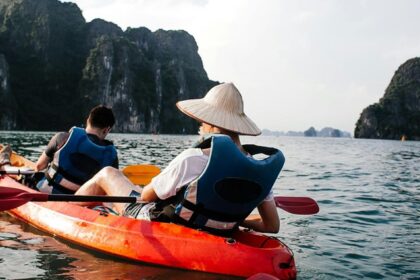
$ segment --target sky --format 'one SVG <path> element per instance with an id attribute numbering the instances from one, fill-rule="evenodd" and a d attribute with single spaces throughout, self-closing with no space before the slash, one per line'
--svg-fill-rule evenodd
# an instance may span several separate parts
<path id="1" fill-rule="evenodd" d="M 170 30 L 185 30 L 195 38 L 209 79 L 221 82 L 233 82 L 241 92 L 244 100 L 245 112 L 260 128 L 281 131 L 303 131 L 312 126 L 319 130 L 325 127 L 331 127 L 354 133 L 355 124 L 364 108 L 379 101 L 397 68 L 408 59 L 420 56 L 420 1 L 413 0 L 246 0 L 64 0 L 78 4 L 87 22 L 97 17 L 115 23 L 124 30 L 128 27 L 146 27 L 152 31 L 159 29 Z"/>

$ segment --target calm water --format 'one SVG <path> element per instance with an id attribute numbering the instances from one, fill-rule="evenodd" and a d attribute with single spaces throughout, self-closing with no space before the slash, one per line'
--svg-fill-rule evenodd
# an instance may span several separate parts
<path id="1" fill-rule="evenodd" d="M 290 246 L 294 251 L 300 279 L 420 279 L 420 142 L 316 138 L 268 137 L 243 137 L 243 142 L 276 147 L 280 148 L 286 156 L 286 164 L 275 186 L 275 194 L 287 196 L 309 196 L 317 200 L 321 209 L 319 214 L 311 216 L 301 216 L 289 214 L 280 210 L 281 220 L 281 230 L 277 236 Z M 121 261 L 73 247 L 29 227 L 4 214 L 0 214 L 0 279 L 187 279 L 235 279 L 217 275 L 191 272 Z M 113 134 L 111 138 L 119 149 L 120 162 L 122 166 L 141 163 L 150 163 L 163 167 L 177 154 L 196 140 L 197 136 L 165 136 Z M 0 143 L 9 143 L 20 153 L 33 160 L 38 157 L 52 133 L 10 132 L 0 132 Z"/>

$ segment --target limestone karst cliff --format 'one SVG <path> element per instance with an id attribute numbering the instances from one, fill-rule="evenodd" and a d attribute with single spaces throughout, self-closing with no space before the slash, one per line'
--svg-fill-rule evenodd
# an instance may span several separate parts
<path id="1" fill-rule="evenodd" d="M 0 90 L 0 106 L 9 108 L 0 113 L 0 129 L 47 130 L 63 130 L 75 125 L 81 125 L 88 111 L 93 106 L 101 103 L 113 107 L 117 120 L 113 131 L 120 132 L 163 133 L 196 133 L 197 123 L 179 113 L 175 105 L 176 101 L 181 99 L 202 97 L 216 82 L 209 80 L 198 52 L 198 47 L 193 37 L 185 31 L 172 31 L 158 30 L 153 32 L 144 27 L 130 28 L 124 31 L 113 23 L 98 19 L 86 22 L 77 4 L 55 0 L 1 0 L 0 5 L 0 81 L 2 86 Z"/>
<path id="2" fill-rule="evenodd" d="M 414 58 L 407 61 L 398 68 L 385 92 L 384 96 L 376 103 L 365 108 L 357 122 L 354 134 L 356 138 L 400 139 L 416 140 L 420 140 L 420 58 Z"/>

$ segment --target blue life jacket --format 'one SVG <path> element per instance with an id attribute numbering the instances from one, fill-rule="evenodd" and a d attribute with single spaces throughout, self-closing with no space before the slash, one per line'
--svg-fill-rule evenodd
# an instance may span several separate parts
<path id="1" fill-rule="evenodd" d="M 237 229 L 239 225 L 268 195 L 284 164 L 285 158 L 280 150 L 273 148 L 250 145 L 243 145 L 244 149 L 251 155 L 264 154 L 268 156 L 264 159 L 258 160 L 241 152 L 228 135 L 213 135 L 199 147 L 203 148 L 211 140 L 211 154 L 204 172 L 195 180 L 187 186 L 183 195 L 174 206 L 174 211 L 168 215 L 173 222 L 180 223 L 193 228 L 197 228 L 218 234 L 227 235 Z M 165 210 L 166 214 L 171 211 Z"/>
<path id="2" fill-rule="evenodd" d="M 117 158 L 117 151 L 113 145 L 104 146 L 96 144 L 91 140 L 89 138 L 84 129 L 76 127 L 72 127 L 69 138 L 66 142 L 54 155 L 53 160 L 46 173 L 46 179 L 52 187 L 62 193 L 73 193 L 76 191 L 69 189 L 69 186 L 80 186 L 95 175 L 99 170 L 106 166 L 111 166 Z"/>

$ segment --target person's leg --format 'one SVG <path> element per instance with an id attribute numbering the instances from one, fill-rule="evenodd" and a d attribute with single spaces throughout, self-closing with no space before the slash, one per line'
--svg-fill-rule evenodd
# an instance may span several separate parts
<path id="1" fill-rule="evenodd" d="M 129 196 L 133 190 L 141 194 L 141 188 L 131 183 L 126 176 L 124 176 L 122 172 L 112 167 L 105 167 L 100 171 L 92 178 L 80 187 L 80 189 L 74 194 L 79 195 L 105 195 L 116 196 Z M 121 215 L 124 211 L 127 205 L 126 203 L 115 203 L 114 206 Z"/>

